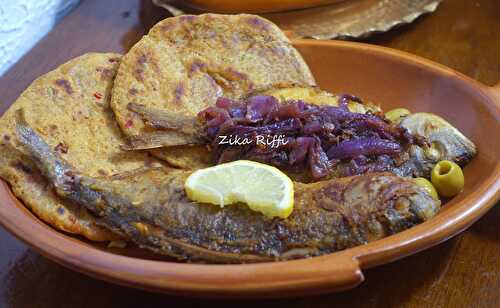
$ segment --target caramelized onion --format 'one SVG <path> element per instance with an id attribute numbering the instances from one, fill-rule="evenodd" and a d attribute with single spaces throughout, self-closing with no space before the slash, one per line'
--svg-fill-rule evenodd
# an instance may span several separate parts
<path id="1" fill-rule="evenodd" d="M 217 163 L 240 159 L 250 159 L 282 167 L 304 168 L 308 170 L 314 180 L 325 178 L 333 166 L 343 163 L 343 175 L 357 174 L 374 171 L 384 171 L 394 165 L 394 157 L 403 151 L 406 146 L 415 142 L 413 136 L 400 126 L 386 122 L 383 116 L 369 113 L 365 114 L 350 112 L 347 107 L 350 101 L 361 103 L 359 98 L 345 94 L 340 97 L 340 107 L 312 105 L 299 100 L 288 101 L 280 104 L 275 97 L 262 95 L 254 96 L 245 101 L 238 101 L 225 98 L 218 99 L 215 107 L 209 107 L 198 114 L 207 127 L 212 149 Z M 244 144 L 220 144 L 221 136 L 246 138 L 252 142 Z M 258 138 L 271 138 L 280 135 L 286 142 L 272 146 L 268 144 L 258 144 Z"/>

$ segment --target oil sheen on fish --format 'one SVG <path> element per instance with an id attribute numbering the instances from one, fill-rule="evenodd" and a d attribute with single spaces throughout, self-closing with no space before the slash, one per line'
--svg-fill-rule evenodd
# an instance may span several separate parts
<path id="1" fill-rule="evenodd" d="M 239 263 L 283 260 L 321 255 L 370 242 L 409 228 L 434 216 L 440 208 L 440 201 L 434 200 L 419 186 L 410 179 L 399 177 L 389 173 L 379 173 L 342 178 L 308 184 L 295 183 L 295 204 L 293 213 L 286 219 L 271 219 L 250 210 L 243 204 L 221 208 L 212 205 L 195 203 L 188 200 L 184 191 L 184 181 L 190 172 L 164 168 L 142 170 L 108 178 L 92 178 L 77 172 L 45 143 L 43 139 L 21 120 L 16 128 L 19 139 L 41 172 L 53 185 L 57 194 L 86 207 L 100 218 L 105 227 L 125 236 L 144 248 L 183 260 L 219 263 Z"/>
<path id="2" fill-rule="evenodd" d="M 471 141 L 458 130 L 445 120 L 435 114 L 420 112 L 411 115 L 402 119 L 400 125 L 409 131 L 411 134 L 425 137 L 428 143 L 424 146 L 412 146 L 409 150 L 409 159 L 397 169 L 399 175 L 413 175 L 417 177 L 429 177 L 431 171 L 434 165 L 441 160 L 448 160 L 453 161 L 461 166 L 465 166 L 476 154 L 476 148 L 473 142 Z"/>

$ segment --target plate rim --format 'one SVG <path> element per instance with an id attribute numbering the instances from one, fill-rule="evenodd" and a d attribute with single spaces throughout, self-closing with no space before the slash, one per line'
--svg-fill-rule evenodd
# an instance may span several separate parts
<path id="1" fill-rule="evenodd" d="M 325 293 L 353 288 L 364 280 L 362 269 L 385 264 L 418 252 L 440 243 L 463 231 L 488 211 L 500 199 L 500 162 L 496 162 L 495 171 L 478 185 L 478 189 L 457 202 L 450 201 L 455 205 L 443 216 L 438 216 L 417 226 L 391 236 L 364 245 L 322 256 L 306 259 L 288 261 L 230 265 L 194 264 L 148 260 L 119 255 L 100 250 L 78 239 L 62 233 L 43 223 L 15 197 L 5 181 L 0 180 L 0 224 L 13 235 L 46 257 L 69 268 L 96 278 L 126 286 L 170 294 L 210 297 L 279 297 Z M 327 45 L 342 48 L 362 48 L 386 57 L 397 57 L 407 64 L 422 66 L 447 77 L 458 80 L 476 90 L 478 94 L 486 99 L 481 101 L 486 105 L 496 118 L 500 120 L 500 112 L 495 99 L 487 87 L 472 79 L 445 66 L 408 53 L 388 48 L 362 43 L 300 39 L 292 41 L 295 45 L 302 46 Z M 269 278 L 271 272 L 276 275 Z"/>

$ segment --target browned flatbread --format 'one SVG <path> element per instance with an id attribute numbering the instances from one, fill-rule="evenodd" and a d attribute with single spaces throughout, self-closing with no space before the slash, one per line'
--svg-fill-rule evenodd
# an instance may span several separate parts
<path id="1" fill-rule="evenodd" d="M 314 85 L 315 81 L 307 65 L 280 29 L 272 23 L 260 17 L 252 15 L 227 15 L 206 14 L 197 16 L 187 15 L 167 19 L 159 23 L 125 55 L 115 80 L 111 104 L 119 124 L 126 135 L 131 136 L 139 134 L 147 130 L 139 117 L 127 109 L 129 102 L 167 111 L 173 114 L 194 115 L 206 107 L 214 105 L 218 97 L 240 98 L 251 92 L 277 84 L 291 84 Z M 198 167 L 203 162 L 209 160 L 208 153 L 203 147 L 183 147 L 154 150 L 154 154 L 176 166 L 186 168 Z"/>
<path id="2" fill-rule="evenodd" d="M 124 143 L 122 136 L 109 105 L 110 92 L 112 84 L 120 59 L 120 55 L 91 53 L 74 59 L 34 81 L 0 119 L 0 176 L 9 182 L 14 193 L 40 218 L 58 229 L 71 233 L 82 235 L 92 240 L 103 241 L 116 239 L 117 236 L 98 226 L 94 217 L 82 207 L 57 197 L 50 186 L 23 154 L 23 149 L 19 144 L 15 134 L 16 118 L 16 110 L 22 109 L 27 122 L 56 150 L 69 162 L 83 173 L 101 177 L 142 167 L 154 160 L 143 152 L 123 152 L 119 146 Z"/>

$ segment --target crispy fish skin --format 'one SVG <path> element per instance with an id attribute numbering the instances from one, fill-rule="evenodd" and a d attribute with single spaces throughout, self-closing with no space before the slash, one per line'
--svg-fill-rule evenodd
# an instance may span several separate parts
<path id="1" fill-rule="evenodd" d="M 122 149 L 130 151 L 132 150 L 136 150 L 155 149 L 165 147 L 170 147 L 184 145 L 202 145 L 208 142 L 202 138 L 197 138 L 196 136 L 183 134 L 176 131 L 158 131 L 156 132 L 146 133 L 128 138 L 128 143 L 122 146 Z"/>
<path id="2" fill-rule="evenodd" d="M 128 109 L 140 115 L 142 118 L 150 127 L 162 130 L 174 130 L 189 135 L 193 135 L 205 129 L 205 125 L 200 122 L 196 117 L 172 114 L 159 109 L 148 108 L 144 105 L 133 103 L 128 104 Z"/>
<path id="3" fill-rule="evenodd" d="M 146 106 L 134 103 L 129 103 L 128 109 L 138 114 L 145 122 L 148 126 L 158 130 L 151 132 L 147 132 L 137 135 L 128 137 L 128 143 L 122 147 L 125 150 L 137 150 L 152 149 L 164 147 L 170 147 L 182 145 L 202 145 L 209 142 L 208 137 L 203 133 L 206 129 L 205 125 L 200 122 L 196 117 L 180 115 L 174 115 L 159 109 L 146 108 Z"/>
<path id="4" fill-rule="evenodd" d="M 58 195 L 84 206 L 100 217 L 105 226 L 128 237 L 142 247 L 183 260 L 222 263 L 237 263 L 282 260 L 320 255 L 367 243 L 406 229 L 432 217 L 439 211 L 440 202 L 433 199 L 412 180 L 385 173 L 349 177 L 310 184 L 295 183 L 295 209 L 288 219 L 270 219 L 241 205 L 228 206 L 222 209 L 216 206 L 191 202 L 187 198 L 184 191 L 184 182 L 190 172 L 161 168 L 143 170 L 108 179 L 92 178 L 78 173 L 45 143 L 41 137 L 23 123 L 19 123 L 17 131 L 20 139 L 44 176 L 53 184 Z"/>
<path id="5" fill-rule="evenodd" d="M 404 176 L 429 177 L 432 169 L 436 163 L 442 160 L 448 160 L 453 161 L 461 166 L 465 166 L 475 156 L 477 151 L 474 143 L 465 136 L 457 129 L 444 119 L 434 114 L 422 112 L 412 114 L 404 118 L 399 124 L 408 130 L 411 134 L 425 137 L 430 145 L 417 146 L 413 145 L 409 150 L 410 158 L 402 165 L 395 169 L 395 173 Z"/>
<path id="6" fill-rule="evenodd" d="M 26 155 L 9 144 L 1 146 L 3 151 L 0 161 L 0 176 L 8 182 L 13 193 L 18 198 L 38 217 L 45 222 L 57 229 L 68 233 L 81 235 L 92 241 L 106 241 L 119 239 L 119 236 L 102 227 L 97 223 L 96 218 L 85 208 L 74 202 L 62 198 L 55 193 L 51 187 L 50 183 L 39 173 L 37 168 Z"/>

